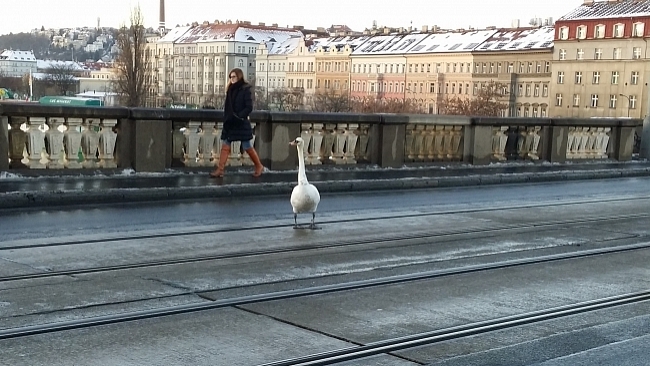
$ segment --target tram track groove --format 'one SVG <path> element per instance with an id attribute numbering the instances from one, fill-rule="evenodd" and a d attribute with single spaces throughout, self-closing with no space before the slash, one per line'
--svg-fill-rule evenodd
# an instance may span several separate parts
<path id="1" fill-rule="evenodd" d="M 351 347 L 300 357 L 261 364 L 257 366 L 317 366 L 330 365 L 338 363 L 357 360 L 381 354 L 390 354 L 397 351 L 424 346 L 428 346 L 445 341 L 468 337 L 490 332 L 528 325 L 550 320 L 555 320 L 570 316 L 582 314 L 615 307 L 650 301 L 650 291 L 637 292 L 588 301 L 505 317 L 447 328 L 369 343 L 365 345 Z"/>
<path id="2" fill-rule="evenodd" d="M 336 248 L 413 240 L 422 240 L 485 233 L 496 233 L 508 231 L 542 228 L 609 221 L 614 221 L 650 217 L 650 214 L 632 214 L 613 217 L 609 216 L 603 216 L 564 221 L 560 220 L 525 224 L 512 224 L 494 227 L 478 228 L 472 230 L 423 232 L 407 235 L 385 236 L 381 238 L 373 237 L 360 240 L 353 240 L 299 247 L 294 246 L 252 251 L 184 258 L 106 266 L 35 273 L 0 277 L 0 283 L 43 278 L 66 276 L 147 268 L 230 259 L 271 255 L 287 253 L 293 253 Z"/>
<path id="3" fill-rule="evenodd" d="M 496 207 L 461 209 L 430 212 L 423 212 L 373 217 L 368 217 L 348 219 L 340 219 L 319 221 L 319 225 L 326 225 L 383 220 L 417 218 L 458 214 L 464 214 L 538 208 L 569 206 L 574 205 L 646 200 L 650 200 L 650 195 L 620 198 L 602 199 L 577 200 L 549 203 L 530 204 L 520 205 L 509 205 Z M 37 248 L 107 243 L 112 242 L 167 238 L 176 237 L 184 237 L 213 234 L 239 232 L 253 230 L 277 229 L 282 228 L 291 228 L 294 224 L 277 224 L 273 225 L 261 225 L 202 230 L 187 232 L 152 234 L 136 235 L 65 241 L 24 245 L 15 245 L 3 246 L 0 241 L 0 252 L 4 251 Z"/>
<path id="4" fill-rule="evenodd" d="M 393 276 L 297 289 L 250 295 L 226 299 L 215 300 L 209 303 L 188 304 L 117 314 L 93 317 L 61 322 L 6 329 L 0 330 L 0 340 L 86 328 L 170 316 L 264 302 L 362 289 L 426 280 L 443 277 L 531 265 L 591 257 L 601 255 L 621 253 L 650 248 L 650 242 L 646 242 L 610 248 L 601 248 L 569 253 L 554 254 L 533 258 L 517 259 L 487 264 L 473 265 L 462 267 Z M 214 290 L 195 292 L 200 293 L 214 292 Z"/>

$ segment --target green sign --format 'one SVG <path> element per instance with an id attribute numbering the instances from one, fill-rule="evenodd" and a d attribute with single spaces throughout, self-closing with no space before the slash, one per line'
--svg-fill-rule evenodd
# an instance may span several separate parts
<path id="1" fill-rule="evenodd" d="M 52 96 L 46 96 L 39 99 L 39 104 L 50 105 L 56 105 L 79 106 L 103 106 L 103 102 L 99 99 L 90 98 L 74 97 Z"/>

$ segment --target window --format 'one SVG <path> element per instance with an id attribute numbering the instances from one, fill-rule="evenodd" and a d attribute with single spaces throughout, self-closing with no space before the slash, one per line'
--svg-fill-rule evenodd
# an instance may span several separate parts
<path id="1" fill-rule="evenodd" d="M 636 109 L 637 99 L 638 98 L 634 95 L 630 95 L 632 96 L 629 96 L 629 108 L 632 109 Z"/>
<path id="2" fill-rule="evenodd" d="M 586 26 L 582 25 L 577 27 L 576 36 L 579 39 L 585 39 L 586 37 Z"/>
<path id="3" fill-rule="evenodd" d="M 613 71 L 612 73 L 611 80 L 611 84 L 616 85 L 618 84 L 619 76 L 619 72 L 617 71 Z"/>
<path id="4" fill-rule="evenodd" d="M 613 51 L 613 59 L 621 59 L 621 48 L 614 48 Z"/>
<path id="5" fill-rule="evenodd" d="M 541 73 L 541 64 L 542 63 L 538 62 L 536 64 L 536 71 L 537 73 Z"/>
<path id="6" fill-rule="evenodd" d="M 602 48 L 597 48 L 595 49 L 594 58 L 596 60 L 601 60 L 602 58 L 603 53 Z"/>
<path id="7" fill-rule="evenodd" d="M 580 71 L 576 72 L 575 73 L 575 84 L 581 84 L 582 82 L 582 72 Z"/>
<path id="8" fill-rule="evenodd" d="M 632 36 L 635 37 L 643 37 L 644 35 L 644 23 L 634 23 L 633 26 L 633 32 Z"/>
<path id="9" fill-rule="evenodd" d="M 513 63 L 509 63 L 508 66 L 508 73 L 513 73 L 514 69 L 514 65 Z"/>
<path id="10" fill-rule="evenodd" d="M 560 49 L 559 52 L 559 60 L 566 60 L 566 57 L 567 53 L 566 49 Z"/>
<path id="11" fill-rule="evenodd" d="M 526 95 L 527 97 L 531 96 L 531 84 L 526 84 Z"/>
<path id="12" fill-rule="evenodd" d="M 557 76 L 557 83 L 560 84 L 564 84 L 564 72 L 562 71 L 558 71 Z"/>
<path id="13" fill-rule="evenodd" d="M 519 96 L 523 96 L 523 84 L 519 84 L 518 86 L 518 90 L 517 95 Z"/>
<path id="14" fill-rule="evenodd" d="M 580 105 L 580 95 L 578 94 L 574 94 L 573 97 L 573 107 L 579 107 Z"/>
<path id="15" fill-rule="evenodd" d="M 569 28 L 567 27 L 561 27 L 559 30 L 559 39 L 563 40 L 567 40 L 568 38 Z"/>
<path id="16" fill-rule="evenodd" d="M 605 25 L 596 25 L 594 31 L 594 38 L 604 38 L 605 34 Z"/>
<path id="17" fill-rule="evenodd" d="M 633 59 L 640 59 L 641 57 L 641 47 L 634 47 L 633 50 Z"/>
<path id="18" fill-rule="evenodd" d="M 634 85 L 638 85 L 639 81 L 639 72 L 637 71 L 633 71 L 631 74 L 631 84 Z"/>
<path id="19" fill-rule="evenodd" d="M 556 106 L 562 106 L 562 95 L 563 94 L 560 93 L 556 94 Z"/>
<path id="20" fill-rule="evenodd" d="M 592 94 L 591 97 L 591 107 L 594 108 L 598 107 L 598 95 L 596 94 Z"/>
<path id="21" fill-rule="evenodd" d="M 547 97 L 548 95 L 548 84 L 544 84 L 542 88 L 542 95 L 543 97 Z"/>
<path id="22" fill-rule="evenodd" d="M 583 60 L 584 58 L 584 50 L 582 49 L 577 49 L 577 53 L 576 58 L 578 60 Z"/>
<path id="23" fill-rule="evenodd" d="M 551 65 L 550 61 L 546 61 L 545 66 L 545 71 L 543 72 L 547 73 L 550 73 L 551 71 Z"/>
<path id="24" fill-rule="evenodd" d="M 435 93 L 435 83 L 430 83 L 430 93 Z"/>
<path id="25" fill-rule="evenodd" d="M 610 95 L 609 106 L 610 109 L 614 109 L 616 108 L 617 100 L 617 96 L 615 95 Z"/>
<path id="26" fill-rule="evenodd" d="M 600 72 L 593 72 L 592 75 L 592 84 L 599 84 L 600 78 Z"/>
<path id="27" fill-rule="evenodd" d="M 534 89 L 534 95 L 535 97 L 539 97 L 540 86 L 539 84 L 535 84 Z"/>
<path id="28" fill-rule="evenodd" d="M 614 25 L 614 37 L 619 38 L 623 37 L 624 33 L 624 25 L 619 23 Z"/>

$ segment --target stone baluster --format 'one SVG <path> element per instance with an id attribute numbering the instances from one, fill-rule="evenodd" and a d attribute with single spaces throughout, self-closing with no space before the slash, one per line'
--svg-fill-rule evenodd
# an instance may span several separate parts
<path id="1" fill-rule="evenodd" d="M 335 125 L 334 132 L 334 142 L 332 154 L 332 161 L 336 164 L 345 164 L 345 159 L 344 161 L 345 153 L 345 146 L 347 137 L 346 134 L 347 124 L 342 123 Z"/>
<path id="2" fill-rule="evenodd" d="M 600 132 L 596 141 L 596 154 L 595 158 L 600 159 L 606 159 L 609 157 L 607 152 L 611 129 L 610 127 L 600 128 Z"/>
<path id="3" fill-rule="evenodd" d="M 508 138 L 506 131 L 508 130 L 508 126 L 493 127 L 492 148 L 493 156 L 496 160 L 503 161 L 508 160 L 505 156 L 505 150 Z"/>
<path id="4" fill-rule="evenodd" d="M 578 141 L 578 137 L 576 127 L 569 127 L 568 130 L 568 134 L 566 152 L 567 159 L 574 159 L 576 155 Z"/>
<path id="5" fill-rule="evenodd" d="M 99 141 L 99 160 L 100 158 L 99 166 L 103 168 L 116 168 L 117 166 L 114 154 L 117 137 L 117 133 L 113 130 L 117 124 L 117 119 L 103 119 L 100 124 Z"/>
<path id="6" fill-rule="evenodd" d="M 461 142 L 463 138 L 463 134 L 464 128 L 463 126 L 451 126 L 451 151 L 448 157 L 453 159 L 459 161 L 463 159 L 463 153 L 461 150 Z"/>
<path id="7" fill-rule="evenodd" d="M 48 161 L 46 165 L 47 169 L 62 169 L 64 166 L 63 162 L 64 152 L 64 133 L 58 129 L 64 124 L 64 117 L 51 117 L 47 119 L 47 124 L 49 128 L 45 133 L 46 151 L 48 155 Z"/>
<path id="8" fill-rule="evenodd" d="M 336 142 L 336 124 L 326 124 L 324 130 L 323 143 L 321 151 L 321 158 L 323 163 L 329 162 L 333 160 L 333 156 L 334 146 Z"/>
<path id="9" fill-rule="evenodd" d="M 321 154 L 323 143 L 324 134 L 323 130 L 324 124 L 320 123 L 313 123 L 310 128 L 311 132 L 311 148 L 308 152 L 307 160 L 309 165 L 318 165 L 322 164 L 323 158 Z"/>
<path id="10" fill-rule="evenodd" d="M 184 154 L 184 158 L 183 162 L 186 167 L 195 167 L 200 166 L 197 156 L 199 152 L 199 144 L 200 140 L 199 129 L 201 125 L 201 122 L 195 121 L 189 121 L 186 128 L 184 132 L 185 141 L 184 146 L 185 149 Z"/>
<path id="11" fill-rule="evenodd" d="M 27 123 L 26 138 L 27 136 L 27 152 L 29 161 L 28 165 L 30 169 L 42 169 L 46 168 L 46 165 L 42 163 L 43 155 L 43 151 L 45 147 L 45 135 L 43 131 L 46 119 L 43 117 L 29 117 Z"/>
<path id="12" fill-rule="evenodd" d="M 417 124 L 414 131 L 415 135 L 414 148 L 416 155 L 416 161 L 423 161 L 426 153 L 425 151 L 424 140 L 425 128 L 426 126 L 421 124 Z"/>
<path id="13" fill-rule="evenodd" d="M 445 150 L 444 143 L 445 135 L 444 126 L 436 125 L 432 131 L 433 135 L 433 142 L 432 140 L 433 147 L 432 160 L 442 160 L 445 156 Z"/>
<path id="14" fill-rule="evenodd" d="M 411 161 L 414 161 L 416 157 L 415 142 L 415 136 L 416 132 L 414 124 L 407 124 L 405 134 L 405 149 L 404 153 L 406 158 Z"/>
<path id="15" fill-rule="evenodd" d="M 587 152 L 587 145 L 589 138 L 589 132 L 590 128 L 586 127 L 581 127 L 579 128 L 580 132 L 580 142 L 578 146 L 578 158 L 584 159 L 588 157 Z"/>
<path id="16" fill-rule="evenodd" d="M 449 160 L 455 156 L 456 152 L 454 146 L 454 133 L 453 126 L 441 126 L 441 131 L 443 135 L 443 160 Z"/>
<path id="17" fill-rule="evenodd" d="M 90 118 L 88 118 L 81 124 L 84 128 L 81 138 L 81 143 L 84 160 L 82 164 L 83 168 L 97 168 L 97 155 L 99 144 L 99 136 L 97 129 L 99 126 L 99 120 Z"/>
<path id="18" fill-rule="evenodd" d="M 369 125 L 361 125 L 359 129 L 356 132 L 358 136 L 358 144 L 359 148 L 357 149 L 356 156 L 356 161 L 369 161 L 369 154 L 368 150 L 369 140 L 369 129 L 370 129 Z"/>
<path id="19" fill-rule="evenodd" d="M 301 129 L 300 136 L 304 143 L 304 149 L 303 147 L 305 165 L 312 165 L 313 147 L 311 144 L 312 142 L 314 132 L 313 129 L 313 124 L 309 123 L 301 123 Z"/>
<path id="20" fill-rule="evenodd" d="M 214 130 L 215 122 L 203 122 L 201 125 L 201 131 L 199 134 L 199 165 L 204 166 L 210 166 L 214 165 L 214 161 L 212 159 L 212 155 L 216 137 L 215 131 Z"/>
<path id="21" fill-rule="evenodd" d="M 436 125 L 425 125 L 422 132 L 423 136 L 423 147 L 422 145 L 423 153 L 423 159 L 426 161 L 433 161 L 435 157 L 434 154 L 435 146 Z"/>
<path id="22" fill-rule="evenodd" d="M 344 161 L 347 164 L 357 164 L 357 160 L 355 158 L 355 153 L 357 146 L 358 136 L 356 131 L 360 128 L 358 124 L 349 124 L 347 129 L 345 130 L 344 135 L 346 142 Z"/>
<path id="23" fill-rule="evenodd" d="M 27 133 L 20 128 L 22 124 L 26 123 L 27 119 L 26 117 L 10 117 L 9 122 L 11 128 L 8 132 L 9 154 L 9 167 L 13 169 L 26 168 L 27 166 L 24 162 L 27 139 Z"/>
<path id="24" fill-rule="evenodd" d="M 64 149 L 65 153 L 64 160 L 64 167 L 70 169 L 78 169 L 82 168 L 82 164 L 79 162 L 80 158 L 79 154 L 81 145 L 81 141 L 82 135 L 80 130 L 83 120 L 82 118 L 73 118 L 71 117 L 66 120 L 65 124 L 67 128 L 64 134 Z"/>

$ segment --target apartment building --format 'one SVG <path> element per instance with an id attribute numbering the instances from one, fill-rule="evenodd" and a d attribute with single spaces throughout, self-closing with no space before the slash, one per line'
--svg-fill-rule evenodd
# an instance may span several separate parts
<path id="1" fill-rule="evenodd" d="M 471 83 L 475 91 L 484 83 L 494 81 L 504 86 L 501 99 L 504 103 L 508 103 L 508 109 L 504 112 L 504 116 L 531 117 L 548 117 L 550 100 L 551 66 L 553 51 L 554 28 L 550 26 L 543 27 L 510 29 L 499 30 L 488 38 L 472 51 L 473 59 L 473 69 L 471 73 Z"/>
<path id="2" fill-rule="evenodd" d="M 22 77 L 31 73 L 37 72 L 37 61 L 32 51 L 10 50 L 6 50 L 0 54 L 0 75 L 11 77 Z"/>
<path id="3" fill-rule="evenodd" d="M 585 0 L 583 4 L 562 17 L 556 22 L 555 33 L 555 47 L 553 55 L 553 74 L 550 93 L 552 98 L 551 109 L 551 116 L 578 117 L 625 117 L 642 118 L 647 114 L 648 86 L 650 75 L 648 59 L 648 47 L 646 38 L 649 34 L 647 25 L 650 21 L 650 0 L 617 0 L 601 1 Z"/>
<path id="4" fill-rule="evenodd" d="M 225 22 L 211 23 L 205 22 L 201 24 L 196 23 L 186 29 L 173 30 L 159 40 L 153 48 L 156 55 L 171 63 L 166 64 L 162 67 L 157 64 L 158 85 L 167 91 L 166 87 L 171 86 L 171 93 L 174 98 L 188 104 L 210 104 L 218 93 L 224 93 L 228 81 L 226 73 L 233 68 L 241 68 L 248 79 L 254 79 L 256 75 L 255 58 L 260 44 L 280 44 L 292 37 L 302 37 L 302 33 L 295 29 L 287 29 L 262 25 L 252 25 L 248 22 Z M 166 49 L 169 57 L 164 59 Z"/>
<path id="5" fill-rule="evenodd" d="M 351 54 L 361 45 L 366 41 L 372 37 L 368 36 L 335 36 L 328 38 L 315 40 L 315 60 L 316 64 L 315 83 L 316 81 L 315 89 L 317 93 L 338 95 L 345 94 L 350 95 L 351 71 Z"/>

